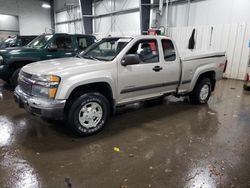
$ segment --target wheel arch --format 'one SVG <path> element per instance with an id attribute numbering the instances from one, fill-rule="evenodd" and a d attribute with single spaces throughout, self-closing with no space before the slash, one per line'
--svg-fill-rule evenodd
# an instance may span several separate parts
<path id="1" fill-rule="evenodd" d="M 202 72 L 196 77 L 196 78 L 194 82 L 193 81 L 191 91 L 193 90 L 197 82 L 203 78 L 209 78 L 211 81 L 212 86 L 211 91 L 214 91 L 216 83 L 216 71 L 214 70 L 210 70 Z"/>
<path id="2" fill-rule="evenodd" d="M 78 97 L 84 93 L 89 92 L 97 92 L 105 96 L 108 100 L 110 104 L 111 109 L 110 109 L 112 113 L 115 109 L 115 100 L 113 94 L 112 88 L 109 83 L 105 82 L 93 82 L 95 83 L 90 83 L 78 86 L 73 89 L 67 98 L 67 100 L 65 108 L 65 112 L 67 112 L 69 109 L 74 100 Z"/>
<path id="3" fill-rule="evenodd" d="M 12 75 L 15 71 L 16 70 L 23 67 L 28 64 L 35 62 L 36 61 L 28 60 L 16 60 L 18 61 L 14 61 L 10 63 L 9 62 L 9 66 L 11 73 L 10 75 Z"/>

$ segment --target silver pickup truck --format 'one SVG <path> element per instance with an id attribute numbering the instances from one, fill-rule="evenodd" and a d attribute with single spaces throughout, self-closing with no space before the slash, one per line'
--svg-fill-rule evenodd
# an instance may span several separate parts
<path id="1" fill-rule="evenodd" d="M 216 81 L 221 79 L 226 65 L 226 61 L 225 52 L 183 52 L 181 56 L 174 42 L 170 38 L 158 36 L 138 36 L 136 37 L 114 37 L 104 38 L 93 45 L 78 57 L 72 58 L 57 59 L 30 64 L 22 68 L 19 77 L 19 84 L 15 91 L 15 99 L 19 106 L 24 108 L 30 113 L 46 118 L 60 120 L 64 119 L 72 130 L 77 134 L 81 136 L 91 135 L 98 132 L 103 129 L 111 113 L 115 112 L 117 106 L 121 106 L 127 104 L 172 94 L 176 96 L 183 96 L 188 95 L 192 104 L 206 104 L 211 94 L 215 87 Z"/>

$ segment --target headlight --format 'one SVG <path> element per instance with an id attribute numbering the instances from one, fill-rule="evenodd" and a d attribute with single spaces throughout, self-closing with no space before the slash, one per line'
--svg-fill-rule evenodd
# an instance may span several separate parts
<path id="1" fill-rule="evenodd" d="M 3 58 L 4 57 L 0 56 L 0 65 L 4 64 L 3 63 Z"/>
<path id="2" fill-rule="evenodd" d="M 60 77 L 53 75 L 32 75 L 31 79 L 38 82 L 60 82 Z"/>
<path id="3" fill-rule="evenodd" d="M 39 97 L 47 98 L 52 99 L 54 99 L 56 95 L 57 91 L 60 81 L 60 77 L 53 75 L 32 75 L 31 81 L 32 79 L 34 82 L 34 84 L 32 86 L 32 95 Z"/>

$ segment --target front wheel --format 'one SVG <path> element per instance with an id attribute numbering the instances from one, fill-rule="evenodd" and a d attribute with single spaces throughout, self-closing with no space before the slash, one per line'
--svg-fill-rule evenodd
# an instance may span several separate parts
<path id="1" fill-rule="evenodd" d="M 21 69 L 22 68 L 19 68 L 15 70 L 10 79 L 10 84 L 12 89 L 16 89 L 15 88 L 18 84 L 18 79 L 19 73 Z"/>
<path id="2" fill-rule="evenodd" d="M 193 104 L 206 104 L 208 101 L 211 95 L 211 90 L 212 86 L 211 81 L 209 78 L 202 78 L 198 80 L 193 91 L 192 92 L 189 96 L 190 102 Z"/>
<path id="3" fill-rule="evenodd" d="M 100 132 L 104 127 L 108 119 L 110 112 L 110 108 L 109 101 L 103 95 L 99 93 L 91 92 L 92 93 L 87 93 L 82 95 L 75 100 L 72 104 L 69 110 L 68 117 L 68 123 L 72 131 L 79 136 L 87 136 Z"/>

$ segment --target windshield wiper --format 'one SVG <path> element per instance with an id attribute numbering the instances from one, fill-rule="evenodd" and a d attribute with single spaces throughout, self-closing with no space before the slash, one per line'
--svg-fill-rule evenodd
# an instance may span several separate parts
<path id="1" fill-rule="evenodd" d="M 91 56 L 84 56 L 82 57 L 88 59 L 97 60 L 98 62 L 99 59 L 95 57 Z"/>
<path id="2" fill-rule="evenodd" d="M 78 58 L 82 58 L 83 57 L 78 54 L 74 57 Z"/>

